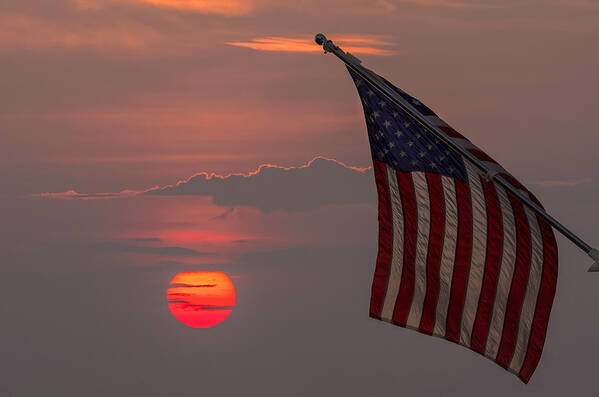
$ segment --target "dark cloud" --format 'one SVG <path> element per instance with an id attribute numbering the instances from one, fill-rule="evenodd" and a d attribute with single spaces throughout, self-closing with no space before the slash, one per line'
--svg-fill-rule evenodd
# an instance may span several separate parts
<path id="1" fill-rule="evenodd" d="M 165 261 L 160 261 L 155 265 L 160 266 L 174 266 L 183 265 L 184 263 L 184 262 L 169 260 L 163 260 Z"/>
<path id="2" fill-rule="evenodd" d="M 318 157 L 305 166 L 288 168 L 270 165 L 261 166 L 258 171 L 247 174 L 234 174 L 224 177 L 201 173 L 175 185 L 151 190 L 145 193 L 152 195 L 192 195 L 211 196 L 215 204 L 231 206 L 251 206 L 266 212 L 275 210 L 300 211 L 333 204 L 353 204 L 372 203 L 375 199 L 375 188 L 371 169 L 360 169 L 346 166 L 334 160 Z M 226 217 L 232 212 L 230 208 L 220 216 Z"/>
<path id="3" fill-rule="evenodd" d="M 161 240 L 160 238 L 154 237 L 149 237 L 147 238 L 137 238 L 133 239 L 133 241 L 140 242 L 160 242 Z"/>
<path id="4" fill-rule="evenodd" d="M 94 245 L 97 248 L 106 251 L 129 253 L 145 253 L 160 256 L 169 256 L 192 257 L 214 255 L 210 252 L 202 252 L 188 248 L 182 247 L 172 246 L 158 247 L 132 244 L 120 241 L 107 241 L 105 242 L 101 242 Z"/>
<path id="5" fill-rule="evenodd" d="M 212 219 L 218 219 L 222 220 L 226 219 L 234 212 L 235 208 L 233 206 L 222 213 L 217 216 L 216 216 Z"/>

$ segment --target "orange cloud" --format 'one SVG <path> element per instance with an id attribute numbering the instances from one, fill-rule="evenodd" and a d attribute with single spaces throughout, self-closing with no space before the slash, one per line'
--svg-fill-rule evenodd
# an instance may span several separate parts
<path id="1" fill-rule="evenodd" d="M 130 0 L 133 2 L 138 3 L 142 3 L 165 8 L 170 8 L 180 10 L 223 15 L 230 16 L 244 15 L 250 13 L 254 8 L 253 0 Z"/>
<path id="2" fill-rule="evenodd" d="M 250 41 L 240 42 L 226 42 L 227 45 L 243 47 L 264 51 L 297 52 L 321 52 L 322 48 L 316 44 L 311 36 L 307 36 L 299 38 L 279 37 L 273 37 L 255 38 Z M 345 50 L 354 54 L 363 54 L 389 56 L 394 54 L 395 52 L 389 49 L 379 47 L 391 46 L 393 44 L 376 38 L 355 36 L 343 36 L 335 38 L 334 42 Z"/>

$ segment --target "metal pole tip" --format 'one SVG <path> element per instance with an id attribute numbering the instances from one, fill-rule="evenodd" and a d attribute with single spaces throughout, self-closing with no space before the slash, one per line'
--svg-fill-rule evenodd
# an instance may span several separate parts
<path id="1" fill-rule="evenodd" d="M 595 261 L 592 266 L 588 269 L 588 272 L 599 272 L 599 252 L 598 250 L 593 248 L 588 253 L 589 256 Z"/>
<path id="2" fill-rule="evenodd" d="M 323 45 L 325 42 L 326 44 L 327 39 L 325 35 L 321 33 L 317 33 L 315 37 L 315 42 L 319 45 Z"/>

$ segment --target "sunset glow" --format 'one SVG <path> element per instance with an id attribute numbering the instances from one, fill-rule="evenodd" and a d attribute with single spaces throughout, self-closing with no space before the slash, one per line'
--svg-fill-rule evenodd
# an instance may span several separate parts
<path id="1" fill-rule="evenodd" d="M 194 11 L 204 13 L 227 15 L 231 16 L 247 14 L 253 9 L 253 5 L 251 1 L 243 0 L 133 0 L 133 2 L 139 3 L 143 3 L 159 7 L 170 8 L 187 11 Z"/>
<path id="2" fill-rule="evenodd" d="M 227 275 L 219 271 L 197 271 L 195 272 L 182 272 L 177 274 L 170 283 L 171 287 L 167 291 L 168 307 L 175 318 L 184 324 L 196 328 L 209 328 L 222 322 L 229 316 L 236 301 L 235 287 Z"/>
<path id="3" fill-rule="evenodd" d="M 308 52 L 315 53 L 322 52 L 321 48 L 315 45 L 312 37 L 293 38 L 287 37 L 266 37 L 262 38 L 255 38 L 250 41 L 242 42 L 227 42 L 224 44 L 250 48 L 255 50 L 270 51 L 295 52 Z M 355 54 L 384 55 L 394 55 L 393 51 L 378 47 L 385 46 L 389 46 L 390 43 L 374 38 L 360 37 L 349 36 L 351 37 L 340 37 L 336 39 L 336 43 L 348 51 Z"/>

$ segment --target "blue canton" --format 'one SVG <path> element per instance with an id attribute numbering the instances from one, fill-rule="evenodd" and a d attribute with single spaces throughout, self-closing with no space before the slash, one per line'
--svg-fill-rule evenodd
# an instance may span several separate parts
<path id="1" fill-rule="evenodd" d="M 405 172 L 419 171 L 439 174 L 450 177 L 467 181 L 467 173 L 461 156 L 423 127 L 398 106 L 389 101 L 385 96 L 364 79 L 348 68 L 356 86 L 362 102 L 365 115 L 372 156 L 397 170 Z M 416 99 L 385 81 L 389 86 L 410 103 L 424 116 L 435 115 L 430 109 Z"/>

